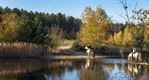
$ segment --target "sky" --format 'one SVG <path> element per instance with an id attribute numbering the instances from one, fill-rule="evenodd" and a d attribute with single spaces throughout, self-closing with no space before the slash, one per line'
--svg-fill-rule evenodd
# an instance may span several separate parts
<path id="1" fill-rule="evenodd" d="M 104 8 L 107 14 L 113 21 L 118 22 L 122 22 L 126 21 L 119 15 L 123 14 L 121 15 L 125 16 L 125 12 L 119 0 L 0 0 L 0 6 L 4 7 L 8 6 L 8 7 L 13 9 L 14 8 L 22 9 L 22 8 L 28 11 L 32 11 L 34 12 L 36 11 L 41 12 L 52 13 L 56 13 L 60 12 L 66 14 L 68 16 L 72 16 L 76 18 L 81 18 L 83 12 L 85 8 L 85 7 L 90 6 L 94 11 L 97 7 L 98 6 L 102 6 L 103 10 Z M 131 10 L 135 8 L 136 2 L 138 3 L 137 5 L 137 9 L 143 8 L 144 9 L 148 9 L 149 11 L 149 0 L 127 0 L 127 4 L 129 8 L 128 7 L 130 14 L 131 12 Z"/>

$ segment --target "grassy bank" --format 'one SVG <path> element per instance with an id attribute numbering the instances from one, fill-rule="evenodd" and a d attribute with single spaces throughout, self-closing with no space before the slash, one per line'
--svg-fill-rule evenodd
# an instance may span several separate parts
<path id="1" fill-rule="evenodd" d="M 47 55 L 49 53 L 48 48 L 49 47 L 45 47 L 47 46 L 31 43 L 18 42 L 14 43 L 0 43 L 0 58 L 37 58 L 41 56 Z"/>

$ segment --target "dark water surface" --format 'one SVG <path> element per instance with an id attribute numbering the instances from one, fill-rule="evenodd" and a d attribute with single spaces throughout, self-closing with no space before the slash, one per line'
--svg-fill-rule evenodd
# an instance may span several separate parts
<path id="1" fill-rule="evenodd" d="M 123 59 L 115 59 L 109 58 L 107 59 L 98 59 L 94 60 L 88 59 L 67 60 L 53 60 L 45 61 L 29 59 L 27 60 L 0 60 L 0 80 L 149 80 L 149 66 L 145 65 L 135 64 L 128 64 L 127 60 Z"/>

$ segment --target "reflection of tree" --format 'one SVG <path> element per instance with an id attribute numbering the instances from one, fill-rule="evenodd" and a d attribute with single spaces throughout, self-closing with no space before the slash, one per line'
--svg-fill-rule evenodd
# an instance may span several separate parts
<path id="1" fill-rule="evenodd" d="M 14 80 L 40 80 L 53 79 L 51 80 L 56 79 L 60 79 L 64 76 L 65 72 L 68 73 L 70 73 L 74 71 L 75 70 L 79 71 L 78 70 L 82 67 L 82 61 L 81 63 L 77 60 L 54 60 L 50 61 L 46 62 L 48 61 L 32 60 L 15 60 L 11 61 L 7 60 L 8 61 L 0 61 L 0 80 L 11 80 L 9 79 Z"/>
<path id="2" fill-rule="evenodd" d="M 45 69 L 44 72 L 43 72 L 46 78 L 46 79 L 50 79 L 54 80 L 58 78 L 60 79 L 63 75 L 63 74 L 65 71 L 65 67 L 64 66 L 61 66 L 57 67 L 53 67 Z"/>
<path id="3" fill-rule="evenodd" d="M 43 68 L 44 67 L 45 67 L 43 62 L 41 62 L 38 60 L 23 60 L 19 59 L 21 60 L 16 60 L 8 61 L 10 60 L 5 61 L 1 61 L 0 64 L 0 80 L 45 80 L 45 79 L 41 72 L 35 72 Z"/>
<path id="4" fill-rule="evenodd" d="M 38 60 L 16 60 L 12 61 L 6 60 L 8 61 L 4 61 L 0 62 L 0 75 L 12 75 L 13 74 L 14 75 L 28 73 L 33 72 L 40 69 L 44 67 L 44 63 L 42 63 Z"/>
<path id="5" fill-rule="evenodd" d="M 55 80 L 63 80 L 61 79 L 65 76 L 68 77 L 66 76 L 70 77 L 68 76 L 72 74 L 71 73 L 73 73 L 74 70 L 78 71 L 81 67 L 82 63 L 79 62 L 80 60 L 79 61 L 75 60 L 62 60 L 58 61 L 54 61 L 51 63 L 52 62 L 47 63 L 48 67 L 47 65 L 47 69 L 44 70 L 44 72 L 46 79 Z M 66 74 L 64 73 L 69 73 L 71 74 L 67 75 L 64 75 Z"/>
<path id="6" fill-rule="evenodd" d="M 113 69 L 114 67 L 114 64 L 107 64 L 107 67 L 110 73 Z"/>
<path id="7" fill-rule="evenodd" d="M 144 72 L 144 75 L 140 77 L 142 78 L 140 79 L 144 80 L 148 80 L 149 78 L 149 66 L 143 66 L 144 70 L 143 74 Z"/>
<path id="8" fill-rule="evenodd" d="M 104 75 L 106 76 L 107 80 L 116 80 L 114 79 L 119 80 L 117 79 L 121 80 L 123 77 L 123 80 L 126 80 L 124 79 L 129 80 L 148 80 L 149 76 L 149 75 L 147 75 L 149 71 L 148 66 L 137 64 L 133 63 L 135 64 L 118 63 L 114 64 L 109 63 L 111 64 L 105 64 L 103 65 Z"/>
<path id="9" fill-rule="evenodd" d="M 106 80 L 104 79 L 104 75 L 102 71 L 102 70 L 96 68 L 92 69 L 88 69 L 84 68 L 81 72 L 80 80 Z"/>
<path id="10" fill-rule="evenodd" d="M 33 60 L 29 60 L 7 61 L 0 61 L 0 80 L 66 80 L 65 78 L 70 78 L 68 77 L 73 76 L 78 79 L 75 80 L 78 80 L 80 77 L 80 80 L 102 80 L 109 79 L 111 80 L 113 77 L 113 79 L 130 78 L 126 80 L 133 79 L 142 79 L 147 80 L 149 77 L 149 67 L 147 66 L 135 64 L 117 63 L 100 63 L 100 61 L 91 59 L 87 59 L 85 63 L 85 60 L 59 60 L 45 61 Z M 84 68 L 86 64 L 87 68 Z M 70 79 L 66 79 L 68 80 Z"/>
<path id="11" fill-rule="evenodd" d="M 122 80 L 120 79 L 127 80 L 131 80 L 131 78 L 129 76 L 124 70 L 125 65 L 123 64 L 114 63 L 113 65 L 111 64 L 110 63 L 111 67 L 109 69 L 109 64 L 107 64 L 103 65 L 104 74 L 105 74 L 107 80 Z"/>
<path id="12" fill-rule="evenodd" d="M 82 69 L 80 73 L 81 75 L 80 76 L 80 80 L 105 80 L 104 77 L 104 75 L 100 65 L 98 66 L 96 65 L 95 67 L 95 60 L 93 59 L 87 59 L 86 61 L 85 68 Z"/>
<path id="13" fill-rule="evenodd" d="M 28 73 L 24 74 L 20 74 L 16 76 L 17 75 L 2 75 L 0 76 L 0 80 L 46 80 L 44 76 L 40 73 Z"/>

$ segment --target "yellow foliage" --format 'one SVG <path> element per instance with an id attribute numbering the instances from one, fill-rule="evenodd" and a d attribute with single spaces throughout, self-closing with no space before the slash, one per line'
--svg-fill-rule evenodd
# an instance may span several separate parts
<path id="1" fill-rule="evenodd" d="M 89 7 L 88 6 L 85 10 L 83 17 L 83 26 L 82 26 L 78 35 L 78 37 L 81 42 L 81 43 L 85 45 L 85 44 L 89 44 L 94 46 L 98 46 L 100 45 L 108 39 L 109 34 L 108 32 L 109 28 L 109 24 L 107 16 L 104 10 L 100 7 L 98 7 L 96 11 L 93 10 Z"/>
<path id="2" fill-rule="evenodd" d="M 2 20 L 0 24 L 0 36 L 1 34 L 0 39 L 2 42 L 3 40 L 6 41 L 13 41 L 13 38 L 14 40 L 17 34 L 16 33 L 17 28 L 16 30 L 17 21 L 16 23 L 17 17 L 16 19 L 17 15 L 14 13 L 5 13 L 7 14 L 2 14 L 1 16 Z"/>
<path id="3" fill-rule="evenodd" d="M 145 41 L 148 43 L 149 43 L 149 18 L 146 25 L 145 37 Z"/>
<path id="4" fill-rule="evenodd" d="M 131 33 L 132 30 L 130 29 L 132 28 L 126 27 L 124 31 L 123 40 L 122 44 L 125 46 L 130 45 L 133 43 L 133 35 Z"/>
<path id="5" fill-rule="evenodd" d="M 128 27 L 127 26 L 124 30 L 124 32 L 120 32 L 122 31 L 115 33 L 114 33 L 113 37 L 111 34 L 110 36 L 108 40 L 108 41 L 110 44 L 114 44 L 119 47 L 129 46 L 132 45 L 133 41 L 133 37 L 130 31 L 131 29 Z"/>
<path id="6" fill-rule="evenodd" d="M 110 44 L 114 44 L 114 39 L 113 35 L 110 35 L 108 39 L 108 43 Z"/>
<path id="7" fill-rule="evenodd" d="M 121 45 L 122 41 L 122 32 L 117 32 L 119 33 L 114 33 L 114 42 L 117 46 L 121 46 L 122 44 Z"/>

